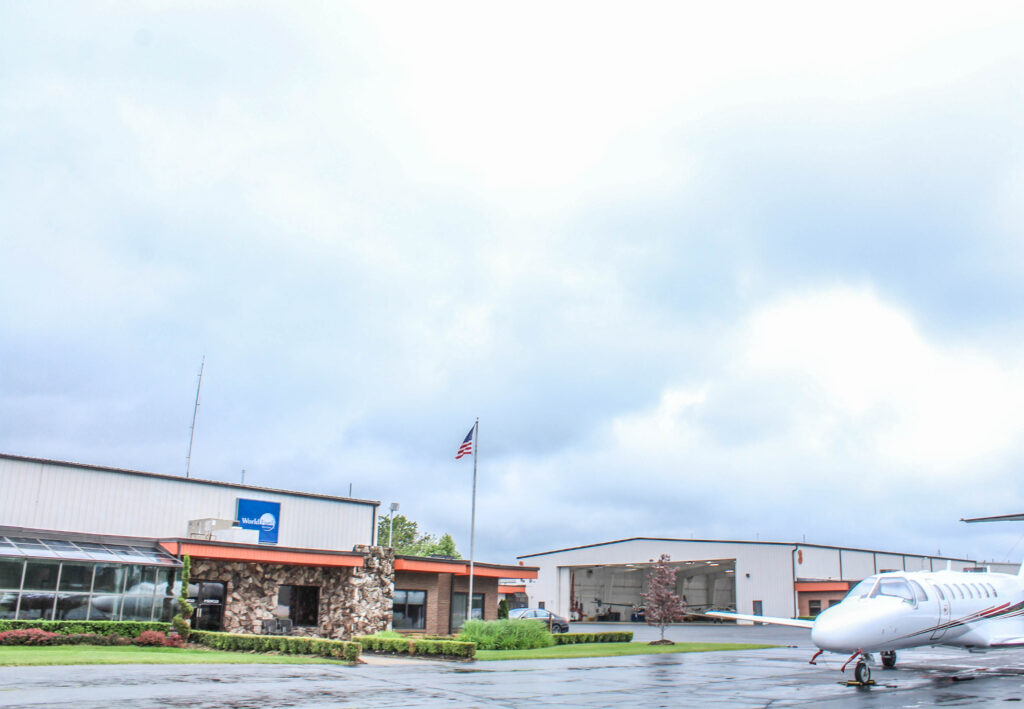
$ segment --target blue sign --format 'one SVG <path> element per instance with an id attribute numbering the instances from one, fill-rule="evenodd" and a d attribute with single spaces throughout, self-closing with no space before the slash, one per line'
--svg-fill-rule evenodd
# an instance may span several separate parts
<path id="1" fill-rule="evenodd" d="M 259 531 L 259 536 L 258 540 L 260 544 L 276 544 L 278 540 L 278 531 L 280 519 L 280 503 L 256 500 L 237 498 L 236 518 L 243 529 L 255 529 Z"/>

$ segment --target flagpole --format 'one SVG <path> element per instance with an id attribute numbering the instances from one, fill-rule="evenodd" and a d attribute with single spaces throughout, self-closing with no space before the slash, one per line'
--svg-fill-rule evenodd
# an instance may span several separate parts
<path id="1" fill-rule="evenodd" d="M 473 453 L 474 459 L 471 514 L 471 539 L 469 573 L 469 588 L 467 610 L 467 620 L 472 619 L 472 613 L 474 578 L 475 540 L 475 513 L 476 497 L 477 475 L 477 458 L 479 447 L 479 417 L 477 417 L 474 426 L 474 440 Z"/>

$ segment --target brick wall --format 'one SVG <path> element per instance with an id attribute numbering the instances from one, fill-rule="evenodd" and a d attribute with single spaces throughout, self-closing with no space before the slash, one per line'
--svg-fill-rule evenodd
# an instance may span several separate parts
<path id="1" fill-rule="evenodd" d="M 423 573 L 403 571 L 397 571 L 395 575 L 395 588 L 405 590 L 419 590 L 426 591 L 425 627 L 422 631 L 417 629 L 410 632 L 423 632 L 430 635 L 447 635 L 450 631 L 449 627 L 452 574 Z"/>

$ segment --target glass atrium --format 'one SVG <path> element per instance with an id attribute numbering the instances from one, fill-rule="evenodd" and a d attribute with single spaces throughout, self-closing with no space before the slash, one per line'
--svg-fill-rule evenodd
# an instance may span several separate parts
<path id="1" fill-rule="evenodd" d="M 55 538 L 51 532 L 45 537 L 0 535 L 0 618 L 8 619 L 169 621 L 175 610 L 175 597 L 180 584 L 180 562 L 150 542 L 113 543 Z"/>

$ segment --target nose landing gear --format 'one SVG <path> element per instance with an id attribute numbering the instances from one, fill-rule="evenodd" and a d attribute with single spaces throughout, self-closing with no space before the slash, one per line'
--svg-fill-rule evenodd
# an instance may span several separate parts
<path id="1" fill-rule="evenodd" d="M 870 666 L 864 661 L 862 660 L 857 662 L 854 672 L 854 677 L 856 681 L 862 685 L 868 685 L 871 681 L 871 675 Z"/>
<path id="2" fill-rule="evenodd" d="M 881 662 L 884 669 L 893 669 L 896 665 L 896 651 L 884 651 L 880 653 Z"/>
<path id="3" fill-rule="evenodd" d="M 857 660 L 854 670 L 854 682 L 847 684 L 854 684 L 862 686 L 872 685 L 870 663 L 872 659 L 870 655 L 861 651 L 857 651 L 842 666 L 841 671 L 844 672 L 846 668 L 852 661 Z"/>

